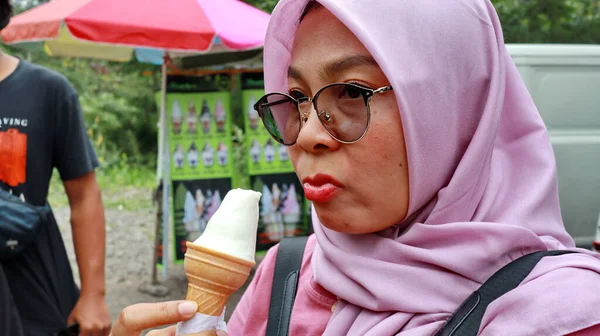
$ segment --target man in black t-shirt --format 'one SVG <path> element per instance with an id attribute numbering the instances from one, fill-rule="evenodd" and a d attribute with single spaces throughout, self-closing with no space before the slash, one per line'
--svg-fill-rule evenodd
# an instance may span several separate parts
<path id="1" fill-rule="evenodd" d="M 29 204 L 43 205 L 46 201 L 53 169 L 57 168 L 64 185 L 70 203 L 73 240 L 81 278 L 81 292 L 76 286 L 59 229 L 53 216 L 40 229 L 34 241 L 18 256 L 0 261 L 0 266 L 4 272 L 25 334 L 33 336 L 52 335 L 62 331 L 70 324 L 79 324 L 83 335 L 107 335 L 110 328 L 110 318 L 105 301 L 105 226 L 103 205 L 94 172 L 98 162 L 87 135 L 76 91 L 64 77 L 52 71 L 0 52 L 0 187 L 11 192 Z M 0 31 L 7 24 L 10 16 L 10 0 L 0 0 Z"/>

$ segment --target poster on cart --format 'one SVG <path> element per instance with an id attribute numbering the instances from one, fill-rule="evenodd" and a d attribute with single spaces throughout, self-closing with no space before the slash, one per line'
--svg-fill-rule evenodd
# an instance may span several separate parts
<path id="1" fill-rule="evenodd" d="M 242 85 L 242 104 L 245 116 L 244 121 L 245 136 L 247 144 L 247 152 L 248 170 L 253 190 L 261 192 L 259 224 L 257 235 L 257 252 L 263 252 L 280 241 L 283 237 L 307 235 L 313 232 L 310 223 L 310 208 L 307 201 L 304 197 L 302 186 L 295 173 L 287 151 L 287 147 L 276 142 L 265 129 L 254 106 L 257 100 L 265 94 L 263 73 L 245 73 L 241 75 Z"/>
<path id="2" fill-rule="evenodd" d="M 232 129 L 230 81 L 229 75 L 209 75 L 205 76 L 169 76 L 167 80 L 167 92 L 166 101 L 170 156 L 170 170 L 172 190 L 172 231 L 175 262 L 183 262 L 187 241 L 193 241 L 202 234 L 208 222 L 221 203 L 222 199 L 232 187 L 232 177 L 234 173 L 234 166 L 232 160 Z"/>

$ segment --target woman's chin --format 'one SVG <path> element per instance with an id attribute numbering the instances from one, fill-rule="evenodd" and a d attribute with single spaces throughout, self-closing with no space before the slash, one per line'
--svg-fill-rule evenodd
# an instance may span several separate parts
<path id="1" fill-rule="evenodd" d="M 341 233 L 350 234 L 366 234 L 375 232 L 369 224 L 359 220 L 348 218 L 343 218 L 339 216 L 335 216 L 335 214 L 329 215 L 320 216 L 318 211 L 316 212 L 320 222 L 328 229 Z"/>
<path id="2" fill-rule="evenodd" d="M 356 211 L 356 212 L 349 210 L 335 209 L 329 204 L 324 206 L 322 205 L 314 204 L 316 213 L 319 220 L 323 226 L 331 230 L 341 233 L 357 235 L 358 234 L 367 234 L 376 233 L 386 229 L 394 225 L 398 221 L 394 221 L 389 218 L 378 220 L 374 220 L 377 218 L 376 214 L 369 214 L 362 211 Z M 343 213 L 343 217 L 339 215 Z M 384 225 L 383 223 L 390 223 Z"/>

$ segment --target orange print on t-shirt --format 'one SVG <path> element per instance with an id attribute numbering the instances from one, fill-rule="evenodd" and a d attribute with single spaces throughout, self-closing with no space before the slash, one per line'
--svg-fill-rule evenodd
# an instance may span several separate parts
<path id="1" fill-rule="evenodd" d="M 0 180 L 12 187 L 15 187 L 26 181 L 26 165 L 27 143 L 27 135 L 18 131 L 17 129 L 10 129 L 5 132 L 0 132 Z"/>

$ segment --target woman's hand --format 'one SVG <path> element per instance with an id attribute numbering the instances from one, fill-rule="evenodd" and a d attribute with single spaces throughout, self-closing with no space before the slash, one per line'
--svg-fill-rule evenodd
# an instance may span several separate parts
<path id="1" fill-rule="evenodd" d="M 139 336 L 144 330 L 173 324 L 190 319 L 194 316 L 197 310 L 197 304 L 192 301 L 169 301 L 171 302 L 149 303 L 144 303 L 132 305 L 125 308 L 120 314 L 111 332 L 111 336 Z M 154 330 L 148 333 L 147 336 L 176 336 L 176 326 L 172 326 L 167 328 L 159 330 Z M 222 332 L 208 331 L 195 334 L 188 336 L 227 336 Z"/>

